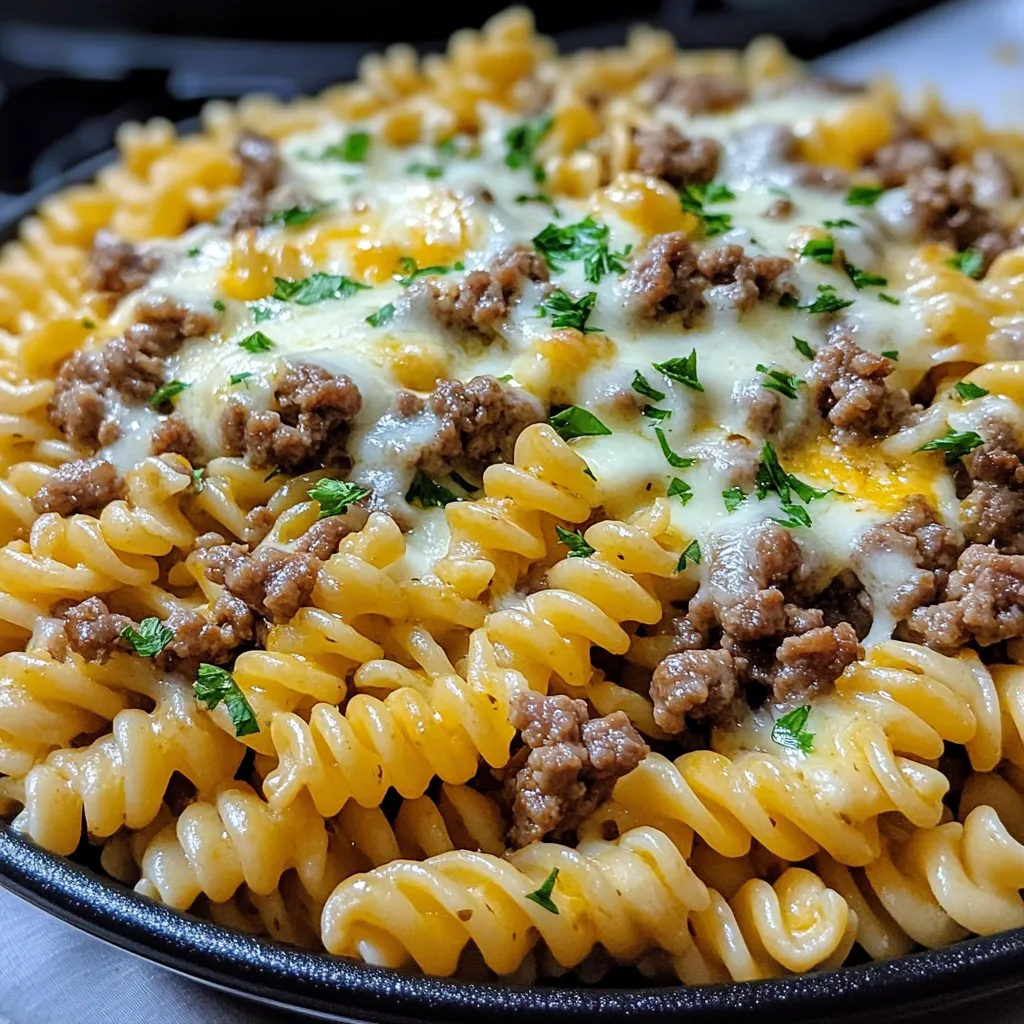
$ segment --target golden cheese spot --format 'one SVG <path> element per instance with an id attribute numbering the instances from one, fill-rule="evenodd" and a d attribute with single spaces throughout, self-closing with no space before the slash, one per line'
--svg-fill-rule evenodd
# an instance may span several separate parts
<path id="1" fill-rule="evenodd" d="M 786 454 L 782 462 L 788 471 L 819 487 L 832 487 L 857 503 L 888 511 L 895 511 L 905 505 L 908 498 L 914 494 L 934 495 L 938 467 L 923 460 L 905 462 L 884 452 L 878 443 L 841 447 L 822 435 L 809 445 Z"/>
<path id="2" fill-rule="evenodd" d="M 399 386 L 419 391 L 431 391 L 438 379 L 448 376 L 449 357 L 441 346 L 427 341 L 413 342 L 400 342 L 386 337 L 376 348 L 383 362 L 390 370 Z"/>
<path id="3" fill-rule="evenodd" d="M 1024 405 L 1024 361 L 1009 361 L 988 363 L 975 369 L 967 375 L 966 379 L 984 388 L 991 393 L 1009 397 L 1019 404 Z"/>
<path id="4" fill-rule="evenodd" d="M 597 215 L 614 213 L 635 227 L 646 236 L 672 231 L 694 232 L 698 225 L 695 217 L 681 209 L 678 193 L 664 181 L 635 172 L 619 173 L 612 183 L 596 193 L 592 208 Z"/>
<path id="5" fill-rule="evenodd" d="M 800 140 L 800 156 L 810 163 L 838 167 L 851 171 L 856 170 L 880 147 L 890 141 L 894 134 L 895 120 L 892 112 L 875 97 L 857 97 L 841 105 L 821 118 L 795 127 Z"/>
<path id="6" fill-rule="evenodd" d="M 558 329 L 532 343 L 528 357 L 516 361 L 515 376 L 528 389 L 546 401 L 572 404 L 578 378 L 596 361 L 613 358 L 617 347 L 603 335 L 581 333 L 574 328 Z"/>

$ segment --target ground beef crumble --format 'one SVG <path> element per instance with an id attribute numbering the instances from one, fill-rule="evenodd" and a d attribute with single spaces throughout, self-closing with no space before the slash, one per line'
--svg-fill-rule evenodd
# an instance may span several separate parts
<path id="1" fill-rule="evenodd" d="M 637 154 L 635 163 L 638 170 L 646 174 L 661 178 L 676 188 L 689 184 L 703 184 L 712 181 L 717 173 L 723 147 L 718 141 L 710 138 L 685 136 L 672 125 L 657 125 L 640 129 L 636 136 Z"/>
<path id="2" fill-rule="evenodd" d="M 981 544 L 995 543 L 1000 551 L 1017 554 L 1024 553 L 1024 463 L 1020 460 L 1024 452 L 1011 425 L 989 418 L 979 429 L 986 441 L 962 459 L 958 472 L 964 497 L 960 508 L 965 535 L 969 541 Z"/>
<path id="3" fill-rule="evenodd" d="M 65 517 L 78 512 L 94 512 L 124 494 L 124 481 L 111 462 L 97 459 L 71 461 L 58 467 L 32 499 L 33 509 L 39 514 L 54 512 Z"/>
<path id="4" fill-rule="evenodd" d="M 280 467 L 291 474 L 323 466 L 344 468 L 350 465 L 346 448 L 349 426 L 361 410 L 362 398 L 356 385 L 345 375 L 335 375 L 322 368 L 305 363 L 285 369 L 276 382 L 273 394 L 275 410 L 254 412 L 239 401 L 229 403 L 220 425 L 220 438 L 224 450 L 231 455 L 243 455 L 251 466 L 258 468 Z"/>
<path id="5" fill-rule="evenodd" d="M 221 220 L 233 231 L 260 226 L 266 218 L 268 196 L 277 184 L 281 169 L 281 158 L 276 144 L 271 138 L 247 130 L 241 136 L 235 150 L 242 167 L 242 183 L 235 197 L 225 210 Z"/>
<path id="6" fill-rule="evenodd" d="M 732 308 L 741 313 L 749 312 L 758 301 L 770 295 L 780 296 L 792 290 L 779 278 L 792 266 L 791 261 L 780 257 L 762 256 L 748 257 L 740 246 L 730 245 L 699 251 L 683 232 L 672 232 L 654 236 L 643 251 L 633 262 L 625 279 L 626 300 L 636 316 L 643 320 L 663 320 L 679 315 L 685 328 L 690 328 L 709 305 L 721 309 Z"/>
<path id="7" fill-rule="evenodd" d="M 95 234 L 89 257 L 87 281 L 92 288 L 120 297 L 143 286 L 159 266 L 159 260 L 154 254 L 146 253 L 108 230 L 102 229 Z"/>
<path id="8" fill-rule="evenodd" d="M 665 72 L 659 72 L 645 83 L 645 89 L 652 104 L 666 104 L 681 108 L 691 115 L 726 112 L 746 102 L 750 96 L 745 84 L 726 76 L 706 73 L 684 76 L 678 76 Z"/>
<path id="9" fill-rule="evenodd" d="M 510 722 L 520 731 L 525 745 L 509 766 L 505 786 L 505 796 L 512 809 L 511 845 L 521 847 L 550 835 L 556 840 L 567 836 L 609 796 L 616 780 L 634 769 L 646 755 L 649 749 L 621 710 L 592 720 L 585 701 L 562 696 L 544 696 L 531 690 L 515 694 L 510 705 Z"/>

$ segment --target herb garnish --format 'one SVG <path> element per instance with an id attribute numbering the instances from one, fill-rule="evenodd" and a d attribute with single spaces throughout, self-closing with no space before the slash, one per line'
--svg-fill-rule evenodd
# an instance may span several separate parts
<path id="1" fill-rule="evenodd" d="M 693 495 L 692 488 L 688 483 L 677 477 L 673 477 L 667 490 L 667 497 L 679 497 L 681 502 L 684 506 L 692 499 Z"/>
<path id="2" fill-rule="evenodd" d="M 878 293 L 878 299 L 889 304 L 897 306 L 901 304 L 899 299 L 886 293 Z"/>
<path id="3" fill-rule="evenodd" d="M 683 384 L 691 389 L 703 392 L 704 388 L 697 378 L 697 356 L 694 348 L 688 357 L 676 357 L 665 362 L 652 364 L 654 368 L 668 378 Z"/>
<path id="4" fill-rule="evenodd" d="M 331 478 L 322 478 L 306 493 L 320 504 L 318 519 L 323 519 L 347 512 L 349 505 L 358 503 L 371 493 L 371 489 L 348 481 Z"/>
<path id="5" fill-rule="evenodd" d="M 378 310 L 365 318 L 365 322 L 375 327 L 383 327 L 390 323 L 394 316 L 396 308 L 394 303 L 387 303 Z"/>
<path id="6" fill-rule="evenodd" d="M 274 342 L 261 331 L 255 331 L 239 342 L 239 346 L 251 354 L 255 354 L 268 352 L 274 348 Z"/>
<path id="7" fill-rule="evenodd" d="M 535 182 L 545 181 L 546 174 L 542 166 L 535 162 L 535 152 L 537 147 L 553 126 L 553 117 L 548 114 L 539 118 L 523 122 L 510 128 L 504 136 L 507 149 L 505 160 L 507 166 L 514 169 L 531 168 Z"/>
<path id="8" fill-rule="evenodd" d="M 288 227 L 297 227 L 302 226 L 332 206 L 332 203 L 328 202 L 305 207 L 297 205 L 274 213 L 268 217 L 265 223 L 269 225 L 279 224 Z"/>
<path id="9" fill-rule="evenodd" d="M 204 487 L 203 478 L 205 470 L 202 466 L 191 470 L 192 486 L 194 493 L 201 493 Z"/>
<path id="10" fill-rule="evenodd" d="M 766 441 L 762 449 L 762 461 L 757 474 L 756 487 L 758 499 L 763 500 L 770 491 L 778 494 L 784 506 L 793 502 L 793 492 L 802 501 L 806 503 L 823 498 L 832 493 L 831 489 L 823 490 L 816 488 L 783 470 L 774 447 Z"/>
<path id="11" fill-rule="evenodd" d="M 732 227 L 732 215 L 727 213 L 711 213 L 706 210 L 705 204 L 730 200 L 736 197 L 727 186 L 713 182 L 705 185 L 691 184 L 684 185 L 680 192 L 680 203 L 683 210 L 697 217 L 702 223 L 705 234 L 710 237 L 723 233 Z"/>
<path id="12" fill-rule="evenodd" d="M 885 277 L 867 272 L 858 268 L 850 263 L 846 263 L 845 268 L 846 272 L 854 286 L 857 290 L 861 290 L 867 287 L 883 287 L 889 283 Z"/>
<path id="13" fill-rule="evenodd" d="M 441 265 L 436 265 L 419 268 L 415 259 L 407 255 L 399 258 L 399 266 L 403 275 L 394 275 L 401 286 L 407 288 L 417 279 L 427 276 L 442 275 L 450 272 L 451 268 Z"/>
<path id="14" fill-rule="evenodd" d="M 601 332 L 602 328 L 586 325 L 597 299 L 597 292 L 586 293 L 577 300 L 561 289 L 556 289 L 537 305 L 537 315 L 543 319 L 550 311 L 552 316 L 551 325 L 555 328 L 573 328 L 585 334 Z"/>
<path id="15" fill-rule="evenodd" d="M 641 410 L 641 414 L 649 418 L 659 420 L 664 420 L 670 418 L 672 414 L 670 410 L 658 408 L 652 405 L 644 405 Z"/>
<path id="16" fill-rule="evenodd" d="M 654 431 L 663 454 L 669 464 L 675 468 L 681 469 L 690 467 L 698 461 L 695 457 L 684 457 L 677 454 L 671 449 L 661 427 L 655 426 Z"/>
<path id="17" fill-rule="evenodd" d="M 776 391 L 791 399 L 797 399 L 797 390 L 801 381 L 799 377 L 784 370 L 772 370 L 763 364 L 756 364 L 756 371 L 767 375 L 761 386 L 766 389 Z"/>
<path id="18" fill-rule="evenodd" d="M 899 361 L 899 354 L 898 350 L 885 350 L 880 353 L 883 357 L 885 357 L 897 362 Z"/>
<path id="19" fill-rule="evenodd" d="M 834 285 L 818 285 L 818 296 L 809 304 L 801 305 L 794 296 L 787 294 L 783 295 L 778 304 L 784 308 L 798 308 L 814 314 L 838 311 L 853 305 L 854 299 L 844 299 L 836 295 Z"/>
<path id="20" fill-rule="evenodd" d="M 558 908 L 551 898 L 560 870 L 556 867 L 550 873 L 538 889 L 527 894 L 525 898 L 536 903 L 545 910 L 555 915 L 559 914 Z"/>
<path id="21" fill-rule="evenodd" d="M 983 269 L 985 257 L 981 251 L 973 248 L 969 248 L 944 261 L 949 266 L 972 278 L 981 278 Z"/>
<path id="22" fill-rule="evenodd" d="M 227 309 L 223 301 L 219 299 L 213 301 L 212 305 L 215 310 L 219 312 L 223 312 Z"/>
<path id="23" fill-rule="evenodd" d="M 275 287 L 271 297 L 278 300 L 292 302 L 301 305 L 311 305 L 330 299 L 341 299 L 350 297 L 360 290 L 367 290 L 371 287 L 344 276 L 316 272 L 308 277 L 296 280 L 274 277 Z"/>
<path id="24" fill-rule="evenodd" d="M 972 382 L 964 380 L 955 383 L 954 388 L 961 399 L 966 401 L 983 397 L 990 393 L 988 390 Z"/>
<path id="25" fill-rule="evenodd" d="M 428 164 L 421 162 L 415 162 L 408 165 L 405 170 L 407 174 L 422 174 L 427 178 L 432 180 L 442 178 L 444 170 L 441 166 Z"/>
<path id="26" fill-rule="evenodd" d="M 623 273 L 626 268 L 622 261 L 628 256 L 632 246 L 627 245 L 621 252 L 611 252 L 609 245 L 610 228 L 604 224 L 599 224 L 589 215 L 580 222 L 563 227 L 550 223 L 533 238 L 534 245 L 543 256 L 552 270 L 557 272 L 563 270 L 562 261 L 583 260 L 585 280 L 597 284 L 606 273 Z"/>
<path id="27" fill-rule="evenodd" d="M 417 504 L 420 508 L 443 507 L 459 499 L 451 490 L 437 483 L 421 471 L 418 470 L 405 496 L 405 500 L 411 504 Z"/>
<path id="28" fill-rule="evenodd" d="M 722 491 L 722 496 L 725 507 L 728 513 L 734 512 L 745 500 L 746 496 L 740 487 L 736 486 Z"/>
<path id="29" fill-rule="evenodd" d="M 556 217 L 560 217 L 561 213 L 555 204 L 553 198 L 543 193 L 536 193 L 532 194 L 520 194 L 515 197 L 516 204 L 522 205 L 528 202 L 537 202 L 549 206 Z"/>
<path id="30" fill-rule="evenodd" d="M 207 708 L 212 711 L 223 702 L 234 727 L 236 738 L 260 732 L 258 720 L 246 697 L 234 680 L 230 672 L 218 666 L 202 662 L 199 666 L 194 688 L 197 699 L 205 703 Z"/>
<path id="31" fill-rule="evenodd" d="M 145 658 L 153 658 L 167 647 L 174 637 L 174 631 L 161 623 L 157 617 L 146 617 L 140 622 L 137 630 L 131 625 L 125 626 L 119 635 L 130 644 L 138 655 Z"/>
<path id="32" fill-rule="evenodd" d="M 640 370 L 636 370 L 634 376 L 631 386 L 634 391 L 655 401 L 660 401 L 666 398 L 665 393 L 652 387 Z"/>
<path id="33" fill-rule="evenodd" d="M 914 451 L 918 452 L 939 451 L 944 452 L 946 465 L 953 466 L 960 459 L 971 451 L 984 443 L 983 438 L 975 431 L 956 432 L 952 427 L 947 427 L 946 435 L 926 443 Z"/>
<path id="34" fill-rule="evenodd" d="M 810 239 L 803 247 L 800 252 L 800 256 L 828 265 L 832 265 L 835 255 L 835 249 L 834 240 L 830 235 L 823 239 Z"/>
<path id="35" fill-rule="evenodd" d="M 581 530 L 572 531 L 556 525 L 555 529 L 558 540 L 569 548 L 569 553 L 567 557 L 587 557 L 595 553 L 595 549 L 587 543 Z"/>
<path id="36" fill-rule="evenodd" d="M 815 352 L 807 341 L 792 335 L 795 349 L 807 358 L 814 360 Z"/>
<path id="37" fill-rule="evenodd" d="M 863 206 L 868 207 L 873 206 L 884 192 L 883 188 L 876 186 L 858 185 L 860 186 L 853 186 L 848 192 L 845 198 L 846 205 Z"/>
<path id="38" fill-rule="evenodd" d="M 339 143 L 329 145 L 318 155 L 302 154 L 304 159 L 324 161 L 329 160 L 336 160 L 348 163 L 360 163 L 365 162 L 371 142 L 371 136 L 369 132 L 351 132 Z"/>
<path id="39" fill-rule="evenodd" d="M 701 549 L 698 540 L 694 539 L 681 554 L 674 571 L 677 573 L 683 571 L 686 567 L 688 561 L 695 565 L 700 565 L 702 558 Z"/>
<path id="40" fill-rule="evenodd" d="M 856 228 L 857 224 L 849 219 L 841 218 L 842 219 L 830 220 L 824 220 L 823 223 L 824 227 L 831 229 Z"/>
<path id="41" fill-rule="evenodd" d="M 609 435 L 613 432 L 592 413 L 582 407 L 573 405 L 550 417 L 549 422 L 563 440 L 570 441 L 579 437 Z"/>
<path id="42" fill-rule="evenodd" d="M 247 371 L 243 372 L 232 374 L 229 379 L 230 386 L 245 382 L 254 375 L 252 372 Z"/>
<path id="43" fill-rule="evenodd" d="M 771 736 L 774 742 L 783 747 L 799 751 L 806 755 L 812 751 L 814 734 L 807 731 L 805 727 L 811 710 L 811 705 L 805 705 L 789 712 L 777 719 L 773 727 Z"/>
<path id="44" fill-rule="evenodd" d="M 182 392 L 191 386 L 191 383 L 186 383 L 179 380 L 172 380 L 160 386 L 150 399 L 150 404 L 152 408 L 157 409 L 177 396 Z"/>

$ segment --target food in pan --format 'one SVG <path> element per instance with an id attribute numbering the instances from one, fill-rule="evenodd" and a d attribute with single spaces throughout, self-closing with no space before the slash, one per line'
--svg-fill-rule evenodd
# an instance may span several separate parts
<path id="1" fill-rule="evenodd" d="M 530 980 L 568 971 L 589 983 L 617 964 L 635 965 L 652 983 L 743 980 L 830 967 L 1024 925 L 1024 461 L 1024 144 L 931 102 L 908 109 L 882 84 L 854 89 L 812 77 L 769 39 L 738 53 L 679 54 L 664 33 L 637 29 L 622 48 L 560 56 L 517 9 L 422 60 L 402 46 L 365 61 L 358 81 L 286 105 L 263 97 L 207 107 L 199 133 L 180 136 L 164 121 L 123 129 L 118 164 L 44 202 L 0 257 L 0 800 L 15 829 L 60 855 L 91 843 L 110 875 L 169 905 L 293 943 L 431 974 Z"/>

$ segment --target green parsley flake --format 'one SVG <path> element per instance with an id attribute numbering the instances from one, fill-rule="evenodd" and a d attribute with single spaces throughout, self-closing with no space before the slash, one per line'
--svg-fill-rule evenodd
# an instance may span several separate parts
<path id="1" fill-rule="evenodd" d="M 703 392 L 704 388 L 697 378 L 697 356 L 694 348 L 688 356 L 674 358 L 665 362 L 652 364 L 654 368 L 668 378 L 683 384 L 691 389 Z"/>
<path id="2" fill-rule="evenodd" d="M 681 554 L 674 571 L 677 573 L 683 571 L 686 567 L 688 562 L 698 566 L 701 563 L 702 557 L 701 549 L 698 540 L 694 539 Z"/>
<path id="3" fill-rule="evenodd" d="M 834 286 L 828 285 L 818 285 L 818 296 L 809 304 L 801 305 L 795 297 L 787 294 L 782 296 L 778 304 L 784 308 L 797 308 L 813 314 L 835 312 L 853 305 L 854 299 L 844 299 L 836 294 Z"/>
<path id="4" fill-rule="evenodd" d="M 304 225 L 332 206 L 332 203 L 328 202 L 305 207 L 296 205 L 274 213 L 267 218 L 266 223 L 270 225 L 282 225 L 286 227 L 298 227 Z"/>
<path id="5" fill-rule="evenodd" d="M 322 477 L 307 493 L 312 499 L 318 502 L 320 509 L 318 519 L 323 519 L 347 512 L 349 505 L 357 504 L 371 493 L 371 489 L 348 481 Z"/>
<path id="6" fill-rule="evenodd" d="M 792 337 L 795 348 L 808 359 L 813 360 L 815 354 L 814 350 L 806 340 L 793 336 Z"/>
<path id="7" fill-rule="evenodd" d="M 961 400 L 967 401 L 983 397 L 990 393 L 988 390 L 972 382 L 966 380 L 955 382 L 954 388 Z"/>
<path id="8" fill-rule="evenodd" d="M 725 507 L 728 513 L 734 512 L 745 501 L 746 496 L 740 487 L 736 486 L 722 491 L 722 496 Z"/>
<path id="9" fill-rule="evenodd" d="M 221 312 L 225 311 L 226 307 L 223 301 L 218 299 L 212 303 L 214 310 Z"/>
<path id="10" fill-rule="evenodd" d="M 444 170 L 441 166 L 428 164 L 421 162 L 415 162 L 408 165 L 406 168 L 406 174 L 422 174 L 427 178 L 432 180 L 442 178 Z"/>
<path id="11" fill-rule="evenodd" d="M 848 192 L 845 199 L 847 205 L 870 207 L 874 206 L 885 190 L 882 187 L 861 185 L 852 187 Z"/>
<path id="12" fill-rule="evenodd" d="M 799 751 L 806 755 L 812 751 L 814 735 L 806 730 L 806 725 L 811 709 L 811 705 L 805 705 L 789 712 L 777 719 L 773 727 L 771 736 L 774 742 L 785 748 Z"/>
<path id="13" fill-rule="evenodd" d="M 899 354 L 898 350 L 885 350 L 880 353 L 882 356 L 897 362 L 899 361 Z"/>
<path id="14" fill-rule="evenodd" d="M 311 305 L 330 299 L 342 299 L 350 297 L 360 290 L 368 290 L 370 286 L 363 284 L 345 276 L 316 272 L 306 278 L 296 280 L 274 277 L 275 287 L 272 297 L 280 301 L 293 302 L 300 305 Z"/>
<path id="15" fill-rule="evenodd" d="M 696 458 L 679 456 L 670 447 L 663 431 L 661 427 L 656 426 L 654 430 L 663 454 L 669 464 L 675 468 L 680 469 L 687 468 L 693 465 L 698 461 Z"/>
<path id="16" fill-rule="evenodd" d="M 141 621 L 137 630 L 131 625 L 125 626 L 119 635 L 130 644 L 138 655 L 145 658 L 152 658 L 164 650 L 174 638 L 174 631 L 161 623 L 157 617 L 148 617 Z"/>
<path id="17" fill-rule="evenodd" d="M 582 407 L 573 405 L 550 417 L 549 422 L 563 440 L 568 441 L 581 437 L 611 435 L 612 431 L 605 425 L 592 413 Z"/>
<path id="18" fill-rule="evenodd" d="M 846 272 L 854 286 L 857 290 L 861 290 L 867 287 L 883 287 L 889 283 L 885 277 L 867 272 L 858 268 L 851 264 L 847 263 L 845 267 Z"/>
<path id="19" fill-rule="evenodd" d="M 842 218 L 835 220 L 826 220 L 823 222 L 823 226 L 829 229 L 857 228 L 857 224 L 849 219 Z"/>
<path id="20" fill-rule="evenodd" d="M 957 270 L 972 278 L 980 278 L 983 272 L 985 259 L 984 255 L 980 250 L 969 248 L 946 260 L 945 264 Z"/>
<path id="21" fill-rule="evenodd" d="M 800 252 L 801 256 L 826 265 L 832 265 L 835 255 L 835 247 L 833 238 L 829 236 L 823 239 L 810 239 L 803 247 Z"/>
<path id="22" fill-rule="evenodd" d="M 797 390 L 801 381 L 799 377 L 784 370 L 772 370 L 763 364 L 757 364 L 756 371 L 767 375 L 762 382 L 762 388 L 776 391 L 791 399 L 797 399 Z"/>
<path id="23" fill-rule="evenodd" d="M 667 490 L 667 497 L 679 497 L 681 502 L 684 506 L 692 499 L 693 495 L 692 488 L 688 483 L 677 477 L 673 477 Z"/>
<path id="24" fill-rule="evenodd" d="M 772 517 L 774 521 L 786 528 L 792 529 L 800 527 L 809 528 L 812 524 L 810 516 L 806 509 L 801 506 L 790 503 L 783 503 L 782 508 L 787 518 L 783 519 Z"/>
<path id="25" fill-rule="evenodd" d="M 560 914 L 558 908 L 551 898 L 559 873 L 558 867 L 552 869 L 550 873 L 538 889 L 527 894 L 525 898 L 537 904 L 545 910 L 556 915 Z"/>
<path id="26" fill-rule="evenodd" d="M 877 298 L 882 301 L 892 305 L 899 305 L 901 304 L 899 299 L 887 293 L 878 293 Z"/>
<path id="27" fill-rule="evenodd" d="M 399 258 L 400 275 L 393 275 L 402 287 L 407 288 L 416 280 L 427 276 L 443 275 L 449 273 L 451 269 L 447 266 L 437 265 L 419 268 L 414 258 L 408 256 L 404 256 Z"/>
<path id="28" fill-rule="evenodd" d="M 259 723 L 251 706 L 229 671 L 211 664 L 201 663 L 199 667 L 194 687 L 196 698 L 205 704 L 208 710 L 213 710 L 223 702 L 234 727 L 236 738 L 260 732 Z"/>
<path id="29" fill-rule="evenodd" d="M 696 184 L 688 184 L 683 186 L 680 192 L 680 204 L 682 209 L 698 218 L 702 223 L 705 235 L 711 237 L 728 231 L 732 226 L 732 215 L 727 213 L 712 213 L 706 210 L 705 204 L 711 202 L 720 202 L 736 198 L 726 185 L 711 183 L 706 185 Z"/>
<path id="30" fill-rule="evenodd" d="M 459 499 L 451 490 L 437 483 L 421 471 L 417 471 L 412 483 L 405 496 L 406 501 L 422 508 L 443 507 Z"/>
<path id="31" fill-rule="evenodd" d="M 239 347 L 252 354 L 256 354 L 268 352 L 274 348 L 274 342 L 266 335 L 261 331 L 255 331 L 239 342 Z"/>
<path id="32" fill-rule="evenodd" d="M 581 530 L 572 531 L 556 525 L 555 529 L 558 540 L 569 548 L 569 553 L 567 557 L 573 558 L 588 557 L 594 553 L 595 549 L 587 543 Z"/>
<path id="33" fill-rule="evenodd" d="M 199 246 L 194 246 L 187 249 L 187 254 L 189 258 L 196 258 L 200 254 L 201 250 Z"/>
<path id="34" fill-rule="evenodd" d="M 537 315 L 542 318 L 551 313 L 551 325 L 555 328 L 573 328 L 585 334 L 601 332 L 602 328 L 586 324 L 593 310 L 597 297 L 597 292 L 589 292 L 575 300 L 567 293 L 560 289 L 556 289 L 537 305 Z"/>
<path id="35" fill-rule="evenodd" d="M 553 126 L 553 118 L 549 113 L 539 118 L 523 122 L 510 128 L 504 136 L 507 149 L 505 160 L 507 166 L 514 169 L 531 168 L 535 182 L 542 182 L 546 176 L 543 167 L 535 161 L 535 150 Z"/>
<path id="36" fill-rule="evenodd" d="M 203 480 L 203 476 L 205 472 L 204 468 L 200 467 L 191 470 L 192 488 L 195 493 L 201 493 L 204 487 Z"/>
<path id="37" fill-rule="evenodd" d="M 633 390 L 642 395 L 655 401 L 660 401 L 665 399 L 666 395 L 665 393 L 652 387 L 640 370 L 636 370 L 634 376 L 631 386 Z"/>
<path id="38" fill-rule="evenodd" d="M 88 330 L 92 330 L 97 326 L 93 320 L 87 318 L 83 318 L 80 322 L 80 324 L 84 329 Z"/>
<path id="39" fill-rule="evenodd" d="M 179 380 L 172 380 L 161 386 L 153 395 L 150 400 L 150 407 L 157 409 L 169 402 L 185 390 L 191 387 L 191 383 L 186 383 Z"/>
<path id="40" fill-rule="evenodd" d="M 533 238 L 534 245 L 543 256 L 552 270 L 558 272 L 562 270 L 564 261 L 583 260 L 585 280 L 597 284 L 606 273 L 625 273 L 624 261 L 632 247 L 627 245 L 621 252 L 612 252 L 609 247 L 610 227 L 595 221 L 592 216 L 587 216 L 583 221 L 563 227 L 550 223 Z"/>
<path id="41" fill-rule="evenodd" d="M 823 490 L 816 488 L 783 470 L 774 447 L 766 441 L 762 449 L 762 461 L 758 471 L 756 484 L 758 500 L 763 500 L 767 494 L 773 492 L 778 495 L 784 506 L 793 503 L 793 493 L 805 503 L 821 499 L 833 492 L 829 489 Z"/>
<path id="42" fill-rule="evenodd" d="M 236 385 L 245 382 L 255 374 L 247 371 L 230 375 L 229 382 L 232 385 Z"/>
<path id="43" fill-rule="evenodd" d="M 556 217 L 560 217 L 561 214 L 552 197 L 542 193 L 535 193 L 533 194 L 520 194 L 515 197 L 516 204 L 521 205 L 530 202 L 537 202 L 549 206 Z"/>
<path id="44" fill-rule="evenodd" d="M 644 405 L 641 410 L 642 415 L 649 418 L 657 420 L 664 420 L 670 418 L 672 414 L 670 410 L 663 409 L 650 405 Z"/>
<path id="45" fill-rule="evenodd" d="M 356 131 L 348 134 L 342 142 L 329 145 L 318 155 L 314 156 L 305 155 L 306 159 L 322 161 L 334 160 L 349 163 L 361 163 L 365 162 L 373 138 L 368 132 Z"/>
<path id="46" fill-rule="evenodd" d="M 983 438 L 977 433 L 973 431 L 957 432 L 951 427 L 947 427 L 946 434 L 923 445 L 914 451 L 921 452 L 940 451 L 944 452 L 946 465 L 953 466 L 960 459 L 971 451 L 984 443 Z"/>
<path id="47" fill-rule="evenodd" d="M 378 310 L 365 318 L 365 322 L 375 327 L 381 327 L 385 326 L 391 322 L 395 314 L 396 308 L 394 303 L 387 303 Z"/>

